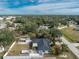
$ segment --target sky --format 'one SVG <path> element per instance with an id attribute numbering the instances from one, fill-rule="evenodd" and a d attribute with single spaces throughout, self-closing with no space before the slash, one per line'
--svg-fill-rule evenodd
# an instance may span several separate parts
<path id="1" fill-rule="evenodd" d="M 79 0 L 0 0 L 0 15 L 79 15 Z"/>

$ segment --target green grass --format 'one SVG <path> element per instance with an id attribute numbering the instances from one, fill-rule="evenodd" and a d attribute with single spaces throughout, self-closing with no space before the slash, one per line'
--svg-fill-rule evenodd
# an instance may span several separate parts
<path id="1" fill-rule="evenodd" d="M 0 59 L 3 59 L 3 54 L 4 56 L 5 52 L 1 52 L 3 53 L 0 53 Z"/>
<path id="2" fill-rule="evenodd" d="M 79 46 L 76 47 L 79 49 Z"/>
<path id="3" fill-rule="evenodd" d="M 29 46 L 24 44 L 22 45 L 23 44 L 18 44 L 16 43 L 13 47 L 11 51 L 9 51 L 8 55 L 11 56 L 9 55 L 14 56 L 19 56 L 22 49 L 23 50 L 28 49 Z"/>
<path id="4" fill-rule="evenodd" d="M 67 58 L 61 57 L 57 57 L 57 59 L 76 59 L 76 57 L 70 52 L 64 52 L 65 55 L 67 55 Z"/>
<path id="5" fill-rule="evenodd" d="M 77 39 L 78 41 L 79 37 L 79 32 L 75 30 L 74 31 L 72 27 L 67 27 L 69 28 L 62 29 L 61 31 L 66 38 L 69 38 L 67 39 L 71 42 L 76 42 Z"/>

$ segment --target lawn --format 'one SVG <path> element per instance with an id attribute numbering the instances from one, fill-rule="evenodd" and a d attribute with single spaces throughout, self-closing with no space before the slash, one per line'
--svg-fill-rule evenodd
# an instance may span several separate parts
<path id="1" fill-rule="evenodd" d="M 66 58 L 62 57 L 57 57 L 57 59 L 76 59 L 76 57 L 70 52 L 64 52 L 65 56 L 66 55 L 68 56 Z"/>
<path id="2" fill-rule="evenodd" d="M 2 59 L 3 56 L 5 52 L 1 53 L 0 54 L 0 59 Z"/>
<path id="3" fill-rule="evenodd" d="M 77 42 L 79 38 L 79 31 L 74 30 L 74 28 L 70 27 L 66 28 L 61 30 L 61 31 L 64 35 L 67 39 L 68 38 L 69 41 L 72 42 Z"/>
<path id="4" fill-rule="evenodd" d="M 21 55 L 21 51 L 29 48 L 29 46 L 24 44 L 18 44 L 16 43 L 13 47 L 11 51 L 9 51 L 8 55 L 11 56 L 17 56 Z"/>
<path id="5" fill-rule="evenodd" d="M 66 57 L 60 57 L 55 55 L 47 56 L 46 56 L 42 59 L 53 59 L 51 58 L 56 57 L 56 59 L 76 59 L 75 55 L 74 55 L 69 51 L 70 52 L 64 52 L 63 54 L 68 56 Z"/>
<path id="6" fill-rule="evenodd" d="M 5 51 L 1 53 L 0 54 L 0 59 L 4 59 L 3 58 L 4 55 L 11 45 L 12 44 L 5 46 Z"/>
<path id="7" fill-rule="evenodd" d="M 28 49 L 28 45 L 23 44 L 22 46 L 22 44 L 18 44 L 16 43 L 13 47 L 11 51 L 9 51 L 8 56 L 19 56 L 23 54 L 19 53 L 22 51 L 20 50 Z M 56 57 L 56 59 L 75 59 L 74 55 L 70 52 L 64 52 L 64 54 L 65 54 L 69 57 L 65 58 L 62 58 L 58 56 L 53 56 L 53 55 L 49 58 L 53 57 Z M 46 58 L 45 56 L 44 59 Z"/>
<path id="8" fill-rule="evenodd" d="M 76 47 L 79 49 L 79 46 Z"/>

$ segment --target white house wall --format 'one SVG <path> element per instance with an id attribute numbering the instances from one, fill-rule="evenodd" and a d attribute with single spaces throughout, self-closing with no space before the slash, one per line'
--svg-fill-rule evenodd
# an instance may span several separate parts
<path id="1" fill-rule="evenodd" d="M 31 57 L 27 56 L 3 56 L 3 59 L 31 59 Z"/>

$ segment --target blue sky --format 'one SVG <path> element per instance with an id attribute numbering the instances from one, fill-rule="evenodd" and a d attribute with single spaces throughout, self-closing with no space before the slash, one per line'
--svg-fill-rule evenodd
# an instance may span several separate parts
<path id="1" fill-rule="evenodd" d="M 0 15 L 79 15 L 79 0 L 0 0 Z"/>

